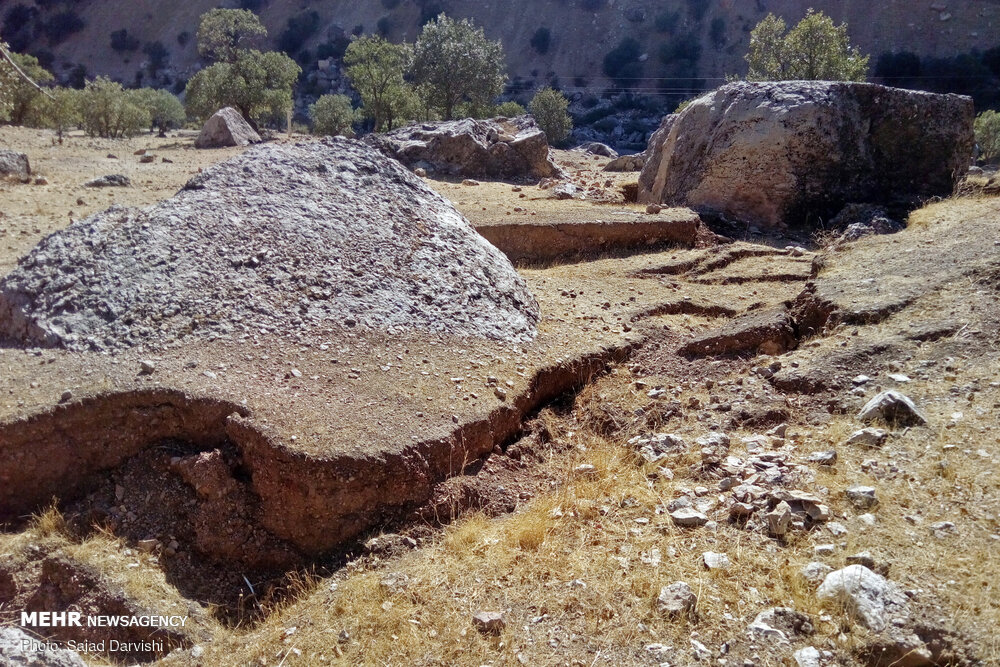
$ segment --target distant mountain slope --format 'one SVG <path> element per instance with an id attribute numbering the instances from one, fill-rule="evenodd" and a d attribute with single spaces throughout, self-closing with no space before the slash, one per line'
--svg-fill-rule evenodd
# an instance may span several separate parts
<path id="1" fill-rule="evenodd" d="M 292 17 L 301 17 L 305 35 L 300 59 L 307 69 L 331 49 L 318 47 L 341 34 L 383 32 L 394 40 L 414 40 L 422 19 L 444 10 L 452 16 L 473 18 L 491 37 L 503 40 L 512 74 L 527 88 L 556 79 L 564 89 L 601 89 L 628 85 L 644 93 L 683 92 L 720 82 L 728 74 L 742 74 L 750 29 L 769 11 L 796 23 L 809 5 L 849 24 L 852 41 L 875 58 L 882 52 L 908 50 L 922 57 L 948 56 L 974 49 L 985 50 L 1000 44 L 1000 0 L 814 0 L 808 3 L 795 0 L 562 0 L 547 2 L 531 0 L 298 0 L 242 0 L 244 6 L 256 7 L 276 46 Z M 144 0 L 0 0 L 0 15 L 6 18 L 3 35 L 15 45 L 52 57 L 55 70 L 62 76 L 82 62 L 90 75 L 105 74 L 132 84 L 151 58 L 142 49 L 147 43 L 160 42 L 167 52 L 164 71 L 169 79 L 184 82 L 198 67 L 195 37 L 200 14 L 218 5 L 216 0 L 190 0 L 167 3 Z M 622 72 L 616 84 L 602 74 L 604 57 L 629 36 L 638 41 L 640 63 Z M 136 47 L 135 51 L 113 51 L 111 34 L 124 29 L 118 46 Z M 74 32 L 73 13 L 83 22 Z M 300 43 L 290 34 L 288 43 Z"/>

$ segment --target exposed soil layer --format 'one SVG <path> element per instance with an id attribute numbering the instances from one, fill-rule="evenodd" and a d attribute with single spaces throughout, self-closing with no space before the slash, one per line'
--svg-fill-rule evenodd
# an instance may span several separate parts
<path id="1" fill-rule="evenodd" d="M 517 265 L 551 262 L 558 260 L 565 261 L 583 256 L 612 252 L 653 250 L 666 245 L 693 247 L 715 245 L 714 236 L 701 222 L 697 215 L 685 209 L 674 209 L 666 215 L 644 216 L 619 216 L 615 219 L 561 223 L 519 223 L 480 225 L 476 230 Z"/>

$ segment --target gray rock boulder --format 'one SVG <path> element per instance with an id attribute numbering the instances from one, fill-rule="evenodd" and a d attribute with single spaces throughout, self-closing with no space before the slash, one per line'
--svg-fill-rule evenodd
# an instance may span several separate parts
<path id="1" fill-rule="evenodd" d="M 78 653 L 69 649 L 53 648 L 54 642 L 48 642 L 32 636 L 17 628 L 11 627 L 0 628 L 0 667 L 88 667 Z"/>
<path id="2" fill-rule="evenodd" d="M 191 335 L 196 338 L 229 337 L 274 330 L 291 341 L 306 340 L 316 330 L 425 331 L 517 341 L 531 340 L 539 318 L 538 304 L 506 257 L 486 241 L 454 207 L 404 167 L 359 141 L 332 138 L 294 145 L 263 145 L 206 169 L 171 198 L 144 210 L 114 207 L 47 237 L 0 282 L 0 335 L 22 344 L 67 348 L 115 350 L 140 345 L 155 348 Z"/>
<path id="3" fill-rule="evenodd" d="M 29 180 L 31 173 L 30 164 L 27 155 L 11 150 L 0 148 L 0 178 L 11 179 L 26 182 Z"/>
<path id="4" fill-rule="evenodd" d="M 922 425 L 927 423 L 926 417 L 921 413 L 911 399 L 899 392 L 892 390 L 887 390 L 873 397 L 858 413 L 857 418 L 865 423 L 878 419 L 890 424 L 901 426 Z"/>
<path id="5" fill-rule="evenodd" d="M 261 137 L 242 116 L 238 111 L 231 107 L 225 107 L 214 114 L 206 122 L 195 142 L 195 148 L 215 148 L 237 146 L 244 146 L 262 142 Z"/>
<path id="6" fill-rule="evenodd" d="M 911 206 L 928 197 L 951 195 L 965 172 L 973 143 L 973 107 L 971 98 L 903 90 L 865 83 L 793 81 L 785 82 L 741 82 L 726 85 L 690 103 L 675 119 L 667 118 L 650 140 L 647 161 L 640 178 L 639 202 L 689 206 L 702 213 L 715 214 L 764 227 L 804 226 L 816 218 L 829 219 L 849 202 Z"/>
<path id="7" fill-rule="evenodd" d="M 861 565 L 854 564 L 833 572 L 827 575 L 817 591 L 817 597 L 828 604 L 839 605 L 853 618 L 865 627 L 875 632 L 880 632 L 884 630 L 893 616 L 908 616 L 908 599 L 905 594 L 899 587 L 882 576 Z"/>
<path id="8" fill-rule="evenodd" d="M 647 156 L 645 152 L 628 155 L 622 155 L 614 159 L 604 167 L 604 171 L 611 172 L 636 172 L 641 171 L 646 162 Z"/>
<path id="9" fill-rule="evenodd" d="M 671 616 L 678 616 L 690 614 L 694 611 L 697 603 L 697 597 L 693 590 L 686 582 L 678 581 L 668 586 L 662 587 L 657 598 L 657 608 L 659 612 Z"/>
<path id="10" fill-rule="evenodd" d="M 85 187 L 97 188 L 104 187 L 131 187 L 131 181 L 127 176 L 120 174 L 109 174 L 86 181 L 83 185 Z"/>
<path id="11" fill-rule="evenodd" d="M 430 173 L 466 177 L 531 180 L 566 176 L 549 157 L 549 146 L 545 135 L 529 115 L 513 118 L 497 118 L 489 120 L 466 119 L 413 125 L 382 134 L 365 136 L 365 141 L 392 157 L 411 167 L 422 167 Z"/>
<path id="12" fill-rule="evenodd" d="M 590 142 L 579 145 L 579 149 L 590 154 L 606 157 L 614 159 L 619 157 L 619 153 L 606 144 L 599 142 Z"/>

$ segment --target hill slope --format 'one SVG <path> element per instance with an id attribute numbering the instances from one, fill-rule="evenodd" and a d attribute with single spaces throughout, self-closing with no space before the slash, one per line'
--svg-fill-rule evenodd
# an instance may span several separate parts
<path id="1" fill-rule="evenodd" d="M 1000 2 L 996 0 L 920 0 L 886 0 L 876 3 L 859 0 L 816 0 L 810 4 L 789 0 L 566 0 L 542 3 L 529 1 L 385 0 L 381 2 L 244 0 L 243 6 L 260 5 L 258 10 L 276 45 L 291 19 L 316 12 L 314 31 L 306 30 L 300 60 L 307 69 L 316 63 L 317 46 L 354 31 L 383 32 L 394 40 L 414 40 L 422 20 L 442 10 L 454 16 L 473 18 L 491 37 L 504 41 L 512 77 L 521 78 L 526 88 L 557 78 L 563 89 L 604 89 L 614 85 L 602 74 L 602 59 L 626 37 L 634 37 L 644 53 L 634 89 L 646 93 L 686 93 L 692 88 L 710 87 L 728 74 L 745 73 L 744 56 L 752 27 L 770 11 L 794 23 L 804 15 L 807 4 L 849 24 L 852 41 L 874 56 L 887 51 L 909 50 L 923 58 L 948 56 L 976 49 L 983 51 L 1000 44 Z M 166 70 L 172 80 L 185 81 L 198 67 L 195 39 L 199 15 L 219 4 L 214 0 L 194 0 L 178 3 L 155 3 L 148 0 L 90 0 L 69 4 L 6 1 L 4 35 L 17 49 L 51 52 L 57 73 L 65 76 L 77 63 L 85 65 L 90 75 L 106 74 L 130 84 L 149 61 L 141 46 L 161 42 L 168 52 Z M 125 28 L 136 50 L 115 52 L 111 46 L 111 33 Z M 54 19 L 59 13 L 75 13 L 84 25 L 74 32 L 68 18 Z M 540 28 L 548 29 L 548 41 L 540 36 L 532 47 L 532 39 Z"/>

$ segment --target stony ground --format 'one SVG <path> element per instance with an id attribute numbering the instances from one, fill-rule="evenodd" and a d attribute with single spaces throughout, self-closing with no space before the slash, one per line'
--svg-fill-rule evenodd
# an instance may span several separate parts
<path id="1" fill-rule="evenodd" d="M 219 341 L 156 358 L 154 374 L 140 375 L 140 360 L 3 349 L 0 420 L 45 411 L 63 396 L 167 386 L 248 405 L 255 419 L 294 450 L 319 454 L 328 442 L 398 442 L 479 421 L 502 405 L 490 376 L 513 398 L 523 395 L 537 373 L 596 354 L 601 358 L 585 388 L 541 405 L 487 456 L 437 488 L 421 507 L 336 557 L 315 559 L 283 576 L 257 574 L 234 558 L 206 564 L 191 549 L 212 524 L 196 513 L 199 466 L 212 464 L 186 442 L 163 443 L 115 470 L 80 498 L 0 534 L 0 599 L 17 608 L 29 598 L 66 600 L 95 609 L 187 610 L 194 620 L 169 664 L 692 664 L 765 665 L 798 664 L 890 664 L 926 664 L 926 657 L 967 665 L 1000 663 L 999 625 L 1000 445 L 995 426 L 1000 397 L 998 222 L 1000 199 L 976 196 L 938 202 L 912 214 L 907 231 L 826 250 L 784 251 L 785 239 L 759 239 L 703 249 L 678 248 L 520 270 L 542 308 L 539 342 L 523 348 L 417 337 L 398 343 L 358 337 L 289 348 L 267 335 L 244 347 Z M 138 187 L 115 189 L 110 199 L 146 206 L 172 193 L 197 169 L 228 154 L 156 146 L 172 163 L 139 164 L 128 148 L 142 144 L 70 138 L 68 147 L 49 146 L 44 135 L 2 128 L 6 142 L 27 148 L 49 185 L 1 186 L 4 273 L 43 235 L 65 224 L 76 197 L 90 195 L 78 183 L 105 172 L 128 172 Z M 608 203 L 554 199 L 533 186 L 430 182 L 476 223 L 565 216 L 568 221 L 638 213 L 613 197 L 628 175 L 604 176 L 597 160 L 565 152 L 557 156 L 581 184 L 598 183 Z M 859 563 L 888 578 L 873 582 L 884 616 L 822 600 L 816 586 L 829 571 Z M 888 388 L 910 396 L 928 423 L 906 427 L 898 417 L 869 424 L 855 416 L 867 401 Z M 830 327 L 810 337 L 782 323 L 786 314 Z M 694 340 L 735 354 L 717 357 L 677 354 Z M 136 162 L 130 169 L 103 169 L 106 151 Z M 164 170 L 158 178 L 136 178 L 147 167 Z M 883 429 L 853 439 L 862 427 Z"/>

